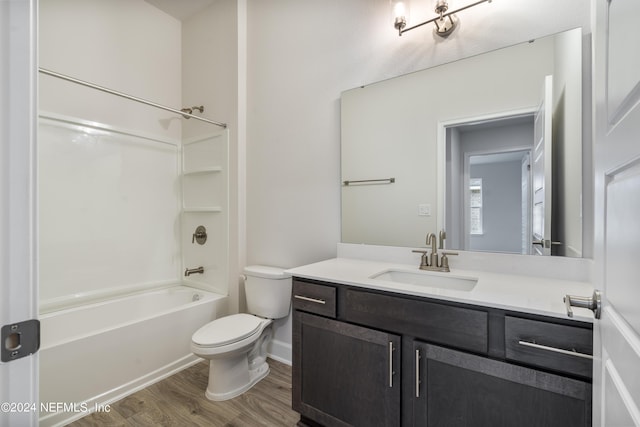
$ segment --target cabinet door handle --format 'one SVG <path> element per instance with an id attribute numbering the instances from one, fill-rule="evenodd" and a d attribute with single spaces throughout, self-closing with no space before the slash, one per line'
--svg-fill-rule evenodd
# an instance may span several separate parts
<path id="1" fill-rule="evenodd" d="M 525 346 L 534 348 L 563 354 L 568 355 L 589 359 L 593 359 L 594 356 L 578 352 L 552 347 L 530 342 L 519 340 L 518 344 Z"/>
<path id="2" fill-rule="evenodd" d="M 415 397 L 418 398 L 420 397 L 420 358 L 421 358 L 420 354 L 420 350 L 416 350 L 415 353 Z"/>
<path id="3" fill-rule="evenodd" d="M 299 295 L 294 295 L 294 298 L 302 300 L 319 304 L 326 304 L 326 301 L 322 299 L 319 299 L 307 297 Z"/>
<path id="4" fill-rule="evenodd" d="M 394 373 L 393 368 L 393 350 L 394 352 L 393 342 L 390 341 L 389 344 L 389 387 L 392 388 L 393 386 L 393 377 Z"/>

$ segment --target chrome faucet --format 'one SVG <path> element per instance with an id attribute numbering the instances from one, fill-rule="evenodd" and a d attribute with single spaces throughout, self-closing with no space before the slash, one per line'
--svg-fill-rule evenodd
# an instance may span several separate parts
<path id="1" fill-rule="evenodd" d="M 437 246 L 437 239 L 435 233 L 428 233 L 426 237 L 426 245 L 431 247 L 431 252 L 426 250 L 418 249 L 411 251 L 417 253 L 422 253 L 419 269 L 424 270 L 446 272 L 450 271 L 448 260 L 448 255 L 458 255 L 458 252 L 442 252 L 440 260 L 438 257 Z M 443 249 L 443 242 L 446 235 L 444 231 L 440 231 L 440 248 Z"/>
<path id="2" fill-rule="evenodd" d="M 185 277 L 187 277 L 193 274 L 203 274 L 204 272 L 204 267 L 200 266 L 200 267 L 190 269 L 188 268 L 185 269 L 185 274 L 184 272 Z"/>
<path id="3" fill-rule="evenodd" d="M 427 246 L 431 245 L 431 250 L 429 266 L 435 266 L 437 267 L 439 263 L 438 258 L 436 237 L 434 233 L 428 233 L 426 237 L 426 244 Z"/>

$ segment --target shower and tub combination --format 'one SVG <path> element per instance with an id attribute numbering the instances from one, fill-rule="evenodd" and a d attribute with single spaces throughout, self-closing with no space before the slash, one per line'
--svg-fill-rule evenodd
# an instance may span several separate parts
<path id="1" fill-rule="evenodd" d="M 105 407 L 110 403 L 130 393 L 199 361 L 189 350 L 190 337 L 198 328 L 226 310 L 225 296 L 184 286 L 177 286 L 163 289 L 146 291 L 60 310 L 41 316 L 40 384 L 40 402 L 58 402 L 80 408 L 84 405 L 88 410 L 64 410 L 41 414 L 40 425 L 60 425 L 85 415 L 94 408 Z"/>
<path id="2" fill-rule="evenodd" d="M 171 108 L 41 68 L 45 96 L 53 91 L 84 90 L 86 97 L 111 97 L 114 109 L 125 110 L 169 129 L 165 133 L 110 124 L 108 117 L 102 120 L 75 117 L 63 108 L 64 114 L 41 111 L 38 136 L 39 184 L 39 262 L 41 340 L 40 355 L 40 401 L 66 405 L 62 411 L 40 412 L 40 424 L 44 426 L 64 424 L 201 360 L 190 351 L 192 334 L 208 322 L 227 314 L 229 263 L 228 244 L 228 132 L 225 125 L 194 115 L 205 107 Z M 186 116 L 215 125 L 190 138 L 183 138 Z M 171 113 L 152 113 L 159 110 Z"/>

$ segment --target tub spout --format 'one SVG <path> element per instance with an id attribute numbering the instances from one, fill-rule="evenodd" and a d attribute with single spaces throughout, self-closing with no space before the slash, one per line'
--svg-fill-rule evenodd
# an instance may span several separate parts
<path id="1" fill-rule="evenodd" d="M 187 277 L 193 274 L 202 274 L 204 273 L 204 269 L 201 265 L 200 267 L 190 269 L 188 268 L 185 269 L 185 274 L 184 272 L 185 277 Z"/>

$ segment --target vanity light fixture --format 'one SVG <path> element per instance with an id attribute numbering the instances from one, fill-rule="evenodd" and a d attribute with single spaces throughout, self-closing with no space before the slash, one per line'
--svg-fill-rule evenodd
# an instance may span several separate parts
<path id="1" fill-rule="evenodd" d="M 407 22 L 406 17 L 406 8 L 403 1 L 394 1 L 394 13 L 395 17 L 394 26 L 398 31 L 399 36 L 406 32 L 430 23 L 435 23 L 434 33 L 442 37 L 446 37 L 456 28 L 458 20 L 454 14 L 464 10 L 486 2 L 490 3 L 493 0 L 480 0 L 468 5 L 449 12 L 448 11 L 448 2 L 445 0 L 437 0 L 435 9 L 436 17 L 412 26 L 406 29 Z"/>

